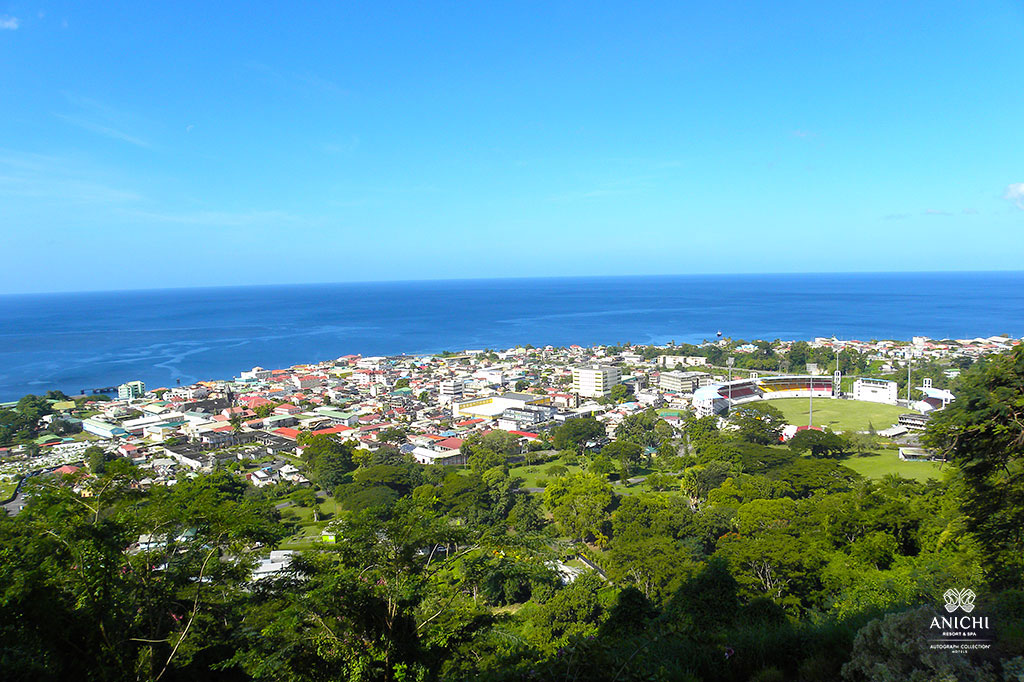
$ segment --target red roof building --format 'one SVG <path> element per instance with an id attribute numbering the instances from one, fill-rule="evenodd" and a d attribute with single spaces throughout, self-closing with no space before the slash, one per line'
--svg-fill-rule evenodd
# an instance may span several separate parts
<path id="1" fill-rule="evenodd" d="M 246 404 L 249 408 L 254 409 L 261 406 L 268 405 L 275 405 L 276 403 L 261 396 L 252 395 L 250 396 L 243 396 L 238 399 L 239 402 Z"/>
<path id="2" fill-rule="evenodd" d="M 341 425 L 320 429 L 310 432 L 315 435 L 328 435 L 339 434 L 354 430 L 352 427 Z"/>

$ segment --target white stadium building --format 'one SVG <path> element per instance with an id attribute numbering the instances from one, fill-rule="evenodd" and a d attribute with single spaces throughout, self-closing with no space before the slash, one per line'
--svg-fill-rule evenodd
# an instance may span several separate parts
<path id="1" fill-rule="evenodd" d="M 732 381 L 699 388 L 693 395 L 693 406 L 698 416 L 702 417 L 723 412 L 731 406 L 765 399 L 813 397 L 832 397 L 834 393 L 833 377 L 821 376 L 771 376 Z"/>

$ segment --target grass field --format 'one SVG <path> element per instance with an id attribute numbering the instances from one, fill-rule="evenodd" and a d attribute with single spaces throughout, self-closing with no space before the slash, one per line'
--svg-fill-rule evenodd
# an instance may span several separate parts
<path id="1" fill-rule="evenodd" d="M 815 398 L 813 405 L 813 425 L 818 426 L 829 427 L 836 431 L 867 431 L 871 426 L 879 430 L 893 426 L 897 421 L 899 415 L 908 412 L 907 408 L 885 404 L 825 398 Z M 790 424 L 798 426 L 808 425 L 809 400 L 805 398 L 786 398 L 767 401 L 780 410 Z"/>
<path id="2" fill-rule="evenodd" d="M 17 486 L 17 480 L 9 482 L 0 482 L 0 500 L 6 500 L 14 494 Z"/>
<path id="3" fill-rule="evenodd" d="M 293 519 L 299 524 L 295 533 L 283 541 L 281 547 L 287 549 L 307 549 L 321 545 L 320 536 L 322 530 L 337 513 L 336 502 L 332 496 L 327 496 L 326 499 L 321 498 L 318 502 L 320 513 L 320 521 L 313 521 L 313 512 L 311 508 L 295 504 L 288 506 L 281 510 L 282 516 Z"/>
<path id="4" fill-rule="evenodd" d="M 925 482 L 930 479 L 940 479 L 948 464 L 944 466 L 938 463 L 928 462 L 909 462 L 900 460 L 896 450 L 887 450 L 864 456 L 851 456 L 841 461 L 842 464 L 859 473 L 866 478 L 875 479 L 880 479 L 889 474 L 896 474 L 904 478 Z"/>
<path id="5" fill-rule="evenodd" d="M 545 472 L 549 467 L 562 464 L 560 459 L 542 464 L 538 464 L 531 466 L 521 466 L 510 468 L 510 476 L 524 479 L 523 487 L 529 488 L 542 487 L 537 485 L 540 480 L 549 480 L 554 477 Z M 570 474 L 575 473 L 581 470 L 580 466 L 574 465 L 566 467 Z"/>

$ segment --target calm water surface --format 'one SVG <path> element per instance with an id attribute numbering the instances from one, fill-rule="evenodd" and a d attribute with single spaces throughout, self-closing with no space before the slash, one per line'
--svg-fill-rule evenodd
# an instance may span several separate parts
<path id="1" fill-rule="evenodd" d="M 55 388 L 71 393 L 139 378 L 151 387 L 233 376 L 255 365 L 277 367 L 334 358 L 349 353 L 371 355 L 554 344 L 699 342 L 721 331 L 732 338 L 809 339 L 818 336 L 909 339 L 913 335 L 961 338 L 999 334 L 1024 335 L 1024 273 L 918 273 L 910 274 L 750 275 L 517 279 L 305 285 L 0 296 L 0 400 Z"/>

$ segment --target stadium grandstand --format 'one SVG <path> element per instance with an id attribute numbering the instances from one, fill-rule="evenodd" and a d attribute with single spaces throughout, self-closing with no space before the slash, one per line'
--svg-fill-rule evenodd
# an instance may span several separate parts
<path id="1" fill-rule="evenodd" d="M 832 397 L 834 393 L 834 382 L 832 377 L 824 376 L 770 376 L 726 382 L 700 388 L 694 393 L 693 406 L 698 416 L 706 416 L 723 412 L 731 406 L 764 399 L 814 397 Z"/>

